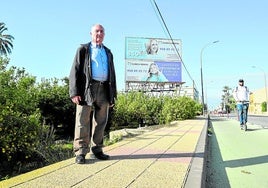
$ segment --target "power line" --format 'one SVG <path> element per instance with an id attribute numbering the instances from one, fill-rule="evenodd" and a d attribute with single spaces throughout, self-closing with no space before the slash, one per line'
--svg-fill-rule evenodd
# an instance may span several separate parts
<path id="1" fill-rule="evenodd" d="M 171 40 L 173 45 L 175 48 L 176 52 L 180 59 L 182 64 L 191 80 L 192 80 L 195 87 L 196 87 L 194 81 L 191 76 L 185 65 L 179 52 L 178 49 L 177 49 L 173 39 L 166 24 L 164 19 L 158 6 L 156 2 L 154 1 L 156 0 L 151 0 L 152 6 L 156 7 L 154 8 L 155 13 L 159 15 L 161 20 L 161 25 L 163 28 L 162 24 L 164 24 L 164 27 L 169 36 L 170 40 Z M 157 12 L 156 12 L 155 8 L 157 9 Z"/>

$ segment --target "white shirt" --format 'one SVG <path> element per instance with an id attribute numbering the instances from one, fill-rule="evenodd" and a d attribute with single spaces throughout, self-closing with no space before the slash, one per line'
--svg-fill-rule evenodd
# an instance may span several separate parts
<path id="1" fill-rule="evenodd" d="M 239 103 L 241 104 L 243 102 L 249 102 L 249 95 L 250 93 L 247 87 L 245 86 L 240 86 L 240 85 L 236 87 L 233 92 L 233 96 L 237 103 L 239 104 Z"/>

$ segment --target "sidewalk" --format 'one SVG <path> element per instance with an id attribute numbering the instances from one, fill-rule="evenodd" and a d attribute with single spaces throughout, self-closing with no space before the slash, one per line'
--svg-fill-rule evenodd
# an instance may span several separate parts
<path id="1" fill-rule="evenodd" d="M 238 121 L 226 118 L 215 117 L 211 117 L 211 121 L 214 133 L 208 140 L 209 145 L 208 147 L 210 152 L 208 156 L 209 163 L 208 176 L 207 176 L 209 184 L 208 188 L 218 188 L 216 187 L 249 188 L 255 187 L 262 188 L 268 188 L 268 177 L 267 173 L 268 167 L 268 129 L 266 129 L 261 126 L 248 123 L 248 131 L 244 131 L 240 129 L 240 126 Z"/>
<path id="2" fill-rule="evenodd" d="M 171 188 L 178 187 L 201 187 L 203 182 L 203 168 L 205 157 L 205 148 L 207 136 L 207 118 L 200 117 L 196 119 L 175 122 L 170 126 L 161 128 L 147 132 L 131 138 L 127 138 L 110 146 L 104 148 L 105 152 L 111 156 L 111 160 L 103 161 L 95 159 L 89 159 L 89 156 L 86 156 L 86 164 L 80 165 L 74 163 L 74 158 L 64 161 L 0 182 L 0 186 L 5 188 L 10 187 L 40 188 L 47 187 L 51 188 L 56 187 L 80 187 L 101 188 L 105 187 L 110 188 L 139 187 L 158 188 L 167 187 Z"/>

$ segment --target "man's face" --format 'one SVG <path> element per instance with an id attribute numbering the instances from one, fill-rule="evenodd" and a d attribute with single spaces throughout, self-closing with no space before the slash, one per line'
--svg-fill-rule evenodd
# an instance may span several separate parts
<path id="1" fill-rule="evenodd" d="M 239 82 L 239 85 L 242 86 L 244 85 L 244 82 Z"/>
<path id="2" fill-rule="evenodd" d="M 105 34 L 104 29 L 101 25 L 95 25 L 92 29 L 90 33 L 92 38 L 92 42 L 93 42 L 100 45 L 100 43 L 101 45 L 104 39 Z"/>

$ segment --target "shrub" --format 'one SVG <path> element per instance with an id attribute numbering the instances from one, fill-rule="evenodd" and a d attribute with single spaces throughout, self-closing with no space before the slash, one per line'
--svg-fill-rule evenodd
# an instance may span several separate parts
<path id="1" fill-rule="evenodd" d="M 149 95 L 145 93 L 141 92 L 131 92 L 127 93 L 122 93 L 118 95 L 118 100 L 117 100 L 112 121 L 112 128 L 117 129 L 124 127 L 137 127 L 145 124 L 148 125 L 166 124 L 172 121 L 177 120 L 181 120 L 193 118 L 200 112 L 201 105 L 192 99 L 188 97 L 183 97 L 157 96 Z"/>
<path id="2" fill-rule="evenodd" d="M 262 102 L 261 107 L 261 111 L 263 112 L 267 112 L 267 102 Z"/>
<path id="3" fill-rule="evenodd" d="M 37 99 L 45 99 L 40 97 L 44 90 L 39 90 L 36 86 L 36 82 L 35 77 L 28 75 L 25 70 L 14 67 L 7 68 L 8 60 L 0 58 L 0 86 L 1 90 L 0 95 L 0 156 L 1 159 L 0 164 L 0 179 L 17 174 L 52 163 L 64 158 L 66 151 L 54 144 L 55 140 L 50 126 L 42 125 L 42 115 L 39 107 L 40 101 Z M 67 93 L 65 91 L 59 90 L 63 95 Z M 57 103 L 58 107 L 62 107 L 62 104 Z M 59 155 L 63 153 L 64 157 Z"/>

